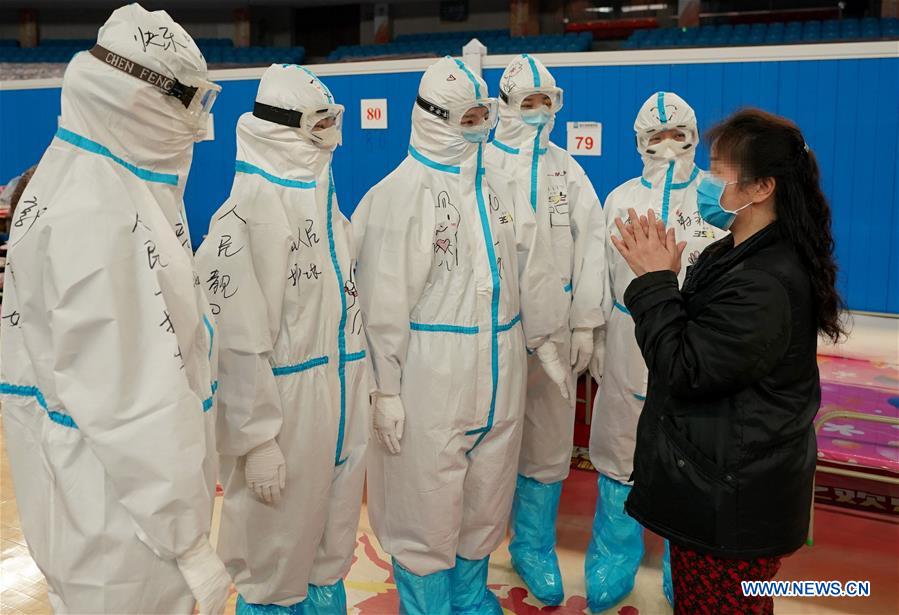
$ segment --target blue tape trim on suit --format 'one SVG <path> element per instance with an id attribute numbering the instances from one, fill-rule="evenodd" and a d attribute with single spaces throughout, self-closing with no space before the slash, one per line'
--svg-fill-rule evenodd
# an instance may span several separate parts
<path id="1" fill-rule="evenodd" d="M 534 140 L 531 166 L 530 189 L 530 199 L 532 210 L 536 212 L 537 208 L 538 174 L 539 160 L 541 154 L 541 150 L 539 146 L 541 136 L 544 126 L 541 126 L 537 128 Z M 543 153 L 546 153 L 544 148 Z"/>
<path id="2" fill-rule="evenodd" d="M 668 169 L 666 173 L 663 195 L 661 217 L 663 223 L 667 225 L 669 211 L 670 197 L 675 166 L 675 162 L 673 160 L 669 162 Z"/>
<path id="3" fill-rule="evenodd" d="M 78 429 L 77 425 L 72 417 L 62 412 L 50 410 L 42 393 L 36 386 L 31 386 L 15 385 L 7 383 L 0 383 L 0 394 L 21 397 L 29 397 L 34 398 L 37 403 L 47 414 L 49 419 L 56 423 L 69 428 Z"/>
<path id="4" fill-rule="evenodd" d="M 329 251 L 332 264 L 337 280 L 337 287 L 340 294 L 341 310 L 341 315 L 338 326 L 338 374 L 340 393 L 340 405 L 339 426 L 335 456 L 335 465 L 341 465 L 341 457 L 345 435 L 346 409 L 346 383 L 345 368 L 347 360 L 345 328 L 346 324 L 346 294 L 344 290 L 344 279 L 336 252 L 332 222 L 334 194 L 335 192 L 333 174 L 333 169 L 329 166 L 329 185 L 327 199 L 327 232 Z"/>
<path id="5" fill-rule="evenodd" d="M 310 70 L 303 66 L 299 65 L 295 65 L 300 69 L 310 75 L 317 84 L 320 85 L 325 94 L 327 99 L 329 103 L 334 104 L 334 98 L 329 88 Z"/>
<path id="6" fill-rule="evenodd" d="M 622 312 L 626 314 L 630 315 L 630 313 L 628 309 L 622 304 L 617 301 L 614 301 L 614 307 L 618 309 Z"/>
<path id="7" fill-rule="evenodd" d="M 414 331 L 450 333 L 469 335 L 475 335 L 479 333 L 479 326 L 464 326 L 448 324 L 435 324 L 414 322 L 410 322 L 410 329 Z"/>
<path id="8" fill-rule="evenodd" d="M 517 155 L 520 153 L 520 149 L 509 146 L 496 139 L 495 139 L 490 143 L 502 151 L 513 155 Z"/>
<path id="9" fill-rule="evenodd" d="M 700 169 L 694 165 L 693 169 L 690 176 L 687 181 L 680 183 L 672 183 L 670 187 L 671 190 L 679 190 L 688 188 L 698 176 Z M 649 189 L 653 189 L 653 185 L 641 175 L 640 179 L 640 183 L 645 187 Z"/>
<path id="10" fill-rule="evenodd" d="M 346 363 L 358 361 L 364 359 L 366 356 L 366 352 L 367 351 L 363 350 L 358 352 L 346 354 L 344 358 Z"/>
<path id="11" fill-rule="evenodd" d="M 214 329 L 212 325 L 206 315 L 204 313 L 203 317 L 203 321 L 209 335 L 209 345 L 208 358 L 211 359 L 212 358 L 214 335 Z"/>
<path id="12" fill-rule="evenodd" d="M 273 367 L 272 370 L 274 376 L 283 376 L 302 372 L 320 366 L 325 365 L 329 363 L 329 357 L 325 356 L 319 356 L 300 363 L 283 366 Z"/>
<path id="13" fill-rule="evenodd" d="M 533 150 L 531 165 L 531 190 L 530 197 L 532 209 L 536 212 L 537 208 L 538 170 L 540 156 L 546 153 L 546 148 L 541 149 L 539 145 L 544 126 L 539 126 L 534 139 Z M 522 57 L 528 60 L 531 70 L 535 89 L 541 87 L 541 79 L 535 62 L 532 57 L 527 54 L 522 54 Z"/>
<path id="14" fill-rule="evenodd" d="M 83 150 L 109 158 L 132 173 L 139 178 L 145 181 L 177 186 L 180 178 L 175 174 L 161 173 L 138 167 L 113 154 L 108 148 L 99 143 L 71 131 L 60 127 L 55 134 L 57 138 Z"/>
<path id="15" fill-rule="evenodd" d="M 209 411 L 212 408 L 215 395 L 218 389 L 218 381 L 214 381 L 211 385 L 211 392 L 210 396 L 203 401 L 203 409 L 204 413 Z"/>
<path id="16" fill-rule="evenodd" d="M 657 108 L 659 119 L 662 124 L 666 124 L 668 120 L 664 101 L 664 92 L 658 92 L 657 97 Z"/>
<path id="17" fill-rule="evenodd" d="M 492 283 L 491 300 L 491 368 L 492 386 L 489 412 L 485 429 L 467 452 L 468 455 L 480 444 L 492 428 L 495 414 L 498 387 L 499 371 L 498 342 L 498 334 L 499 330 L 498 315 L 500 299 L 500 279 L 494 247 L 494 242 L 490 226 L 487 207 L 485 203 L 483 192 L 484 173 L 483 160 L 483 147 L 479 144 L 477 155 L 477 167 L 475 189 L 476 198 L 491 274 Z"/>
<path id="18" fill-rule="evenodd" d="M 532 57 L 527 54 L 523 54 L 523 57 L 527 59 L 530 65 L 531 70 L 535 88 L 541 87 L 541 81 L 539 73 L 535 63 Z"/>
<path id="19" fill-rule="evenodd" d="M 420 152 L 413 146 L 409 144 L 408 152 L 413 158 L 424 165 L 439 171 L 457 175 L 461 173 L 461 167 L 443 164 L 432 160 Z"/>
<path id="20" fill-rule="evenodd" d="M 258 175 L 271 183 L 284 187 L 302 189 L 312 189 L 316 187 L 316 181 L 304 181 L 287 179 L 275 176 L 261 168 L 245 161 L 237 160 L 235 163 L 235 172 L 241 173 Z"/>
<path id="21" fill-rule="evenodd" d="M 481 94 L 480 85 L 477 80 L 466 65 L 460 60 L 454 59 L 457 65 L 467 76 L 474 87 L 475 95 L 475 99 L 481 99 Z"/>
<path id="22" fill-rule="evenodd" d="M 480 331 L 480 326 L 464 326 L 448 324 L 435 324 L 414 322 L 410 322 L 410 329 L 415 331 L 430 332 L 449 333 L 467 335 L 477 335 Z M 497 326 L 497 332 L 505 332 L 510 330 L 521 321 L 521 317 L 519 313 L 508 322 Z"/>
<path id="23" fill-rule="evenodd" d="M 573 287 L 571 283 L 570 282 L 563 287 L 564 292 L 569 293 L 571 293 L 573 289 Z"/>
<path id="24" fill-rule="evenodd" d="M 502 324 L 497 326 L 497 332 L 506 332 L 512 329 L 516 325 L 520 322 L 521 318 L 520 313 L 511 319 L 508 323 Z"/>
<path id="25" fill-rule="evenodd" d="M 636 400 L 641 401 L 645 401 L 647 397 L 634 393 L 633 396 Z"/>
<path id="26" fill-rule="evenodd" d="M 699 173 L 699 167 L 694 166 L 690 176 L 687 181 L 680 183 L 674 183 L 670 186 L 672 190 L 679 190 L 687 188 L 691 183 L 695 180 Z"/>

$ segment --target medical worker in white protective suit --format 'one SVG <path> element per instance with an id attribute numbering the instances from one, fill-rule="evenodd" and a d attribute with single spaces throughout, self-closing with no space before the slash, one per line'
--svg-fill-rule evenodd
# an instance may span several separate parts
<path id="1" fill-rule="evenodd" d="M 368 429 L 371 382 L 353 274 L 350 225 L 338 208 L 331 168 L 332 153 L 341 141 L 342 110 L 328 89 L 311 71 L 296 65 L 272 65 L 262 76 L 253 110 L 238 120 L 236 173 L 230 197 L 213 216 L 209 233 L 197 255 L 203 284 L 219 325 L 220 373 L 218 439 L 225 495 L 218 549 L 239 591 L 237 614 L 346 613 L 343 578 L 351 566 L 362 499 Z"/>
<path id="2" fill-rule="evenodd" d="M 459 60 L 445 58 L 430 66 L 423 76 L 413 110 L 409 157 L 365 196 L 353 217 L 354 231 L 361 239 L 357 277 L 377 384 L 374 406 L 374 430 L 382 446 L 371 446 L 368 474 L 368 505 L 373 527 L 384 549 L 392 555 L 402 613 L 420 615 L 501 613 L 498 600 L 486 587 L 488 556 L 502 542 L 513 496 L 523 420 L 527 348 L 535 349 L 558 385 L 570 396 L 567 357 L 562 362 L 548 336 L 562 325 L 567 300 L 546 245 L 539 239 L 531 209 L 509 176 L 483 169 L 483 151 L 497 112 L 496 100 L 487 98 L 487 85 Z"/>
<path id="3" fill-rule="evenodd" d="M 619 252 L 608 242 L 606 247 L 610 289 L 603 306 L 607 321 L 604 362 L 599 345 L 590 366 L 593 376 L 601 383 L 594 403 L 590 442 L 590 458 L 599 473 L 599 490 L 591 540 L 585 562 L 588 605 L 594 612 L 610 608 L 631 592 L 643 553 L 643 528 L 624 511 L 624 503 L 630 490 L 637 422 L 645 400 L 648 372 L 635 338 L 634 323 L 623 303 L 624 292 L 635 276 Z M 642 175 L 615 188 L 606 199 L 604 210 L 608 235 L 613 232 L 616 218 L 628 219 L 628 208 L 634 208 L 640 216 L 652 209 L 667 226 L 675 229 L 677 241 L 687 241 L 686 257 L 691 265 L 706 246 L 720 237 L 722 232 L 703 222 L 697 210 L 697 187 L 704 173 L 693 164 L 699 133 L 694 111 L 682 98 L 670 92 L 658 92 L 649 97 L 640 109 L 634 124 L 637 148 L 644 164 Z M 673 600 L 667 542 L 663 564 L 663 590 L 669 602 Z"/>
<path id="4" fill-rule="evenodd" d="M 530 207 L 536 215 L 539 232 L 552 249 L 556 274 L 568 294 L 570 307 L 566 310 L 564 324 L 552 337 L 562 358 L 570 357 L 570 386 L 587 367 L 594 348 L 594 330 L 603 324 L 602 301 L 606 284 L 605 253 L 606 232 L 602 207 L 589 179 L 571 155 L 548 140 L 557 113 L 562 106 L 562 90 L 556 86 L 555 79 L 538 59 L 524 54 L 508 64 L 500 81 L 500 118 L 495 137 L 485 154 L 486 163 L 507 170 L 528 194 Z M 510 548 L 513 566 L 537 598 L 549 605 L 559 605 L 564 598 L 564 589 L 555 549 L 557 512 L 563 483 L 569 472 L 574 426 L 575 398 L 565 399 L 534 356 L 528 359 L 528 384 L 523 437 L 511 523 L 512 537 Z"/>
<path id="5" fill-rule="evenodd" d="M 196 598 L 202 614 L 222 612 L 231 581 L 208 541 L 215 485 L 215 332 L 211 313 L 195 271 L 182 199 L 194 142 L 204 134 L 209 108 L 219 87 L 207 81 L 205 61 L 190 36 L 163 11 L 151 13 L 134 4 L 116 10 L 99 32 L 97 46 L 74 57 L 64 75 L 60 126 L 16 209 L 2 314 L 2 396 L 4 429 L 24 534 L 33 558 L 46 577 L 51 607 L 59 613 L 192 613 Z"/>

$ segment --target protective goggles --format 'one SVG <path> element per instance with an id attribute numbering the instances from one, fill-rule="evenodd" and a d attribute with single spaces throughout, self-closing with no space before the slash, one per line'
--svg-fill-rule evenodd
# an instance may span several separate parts
<path id="1" fill-rule="evenodd" d="M 286 109 L 265 104 L 257 101 L 254 105 L 253 115 L 258 118 L 278 124 L 298 129 L 305 135 L 315 142 L 323 141 L 321 135 L 316 134 L 333 126 L 336 129 L 328 133 L 340 133 L 342 129 L 342 120 L 345 109 L 343 105 L 335 104 L 328 104 L 316 107 L 299 110 Z"/>
<path id="2" fill-rule="evenodd" d="M 460 129 L 465 128 L 477 127 L 486 124 L 491 129 L 495 127 L 499 119 L 497 98 L 482 98 L 472 101 L 444 107 L 428 101 L 419 95 L 416 99 L 416 104 L 426 112 L 445 121 L 450 125 Z"/>
<path id="3" fill-rule="evenodd" d="M 508 94 L 500 90 L 500 98 L 512 109 L 523 111 L 531 109 L 538 109 L 542 107 L 547 107 L 550 112 L 554 114 L 561 110 L 564 104 L 563 95 L 563 89 L 556 87 L 541 87 L 512 91 L 514 92 Z M 536 101 L 532 101 L 524 102 L 528 97 L 534 95 L 543 95 Z M 548 108 L 545 99 L 541 97 L 544 96 L 549 100 Z"/>
<path id="4" fill-rule="evenodd" d="M 698 136 L 695 128 L 687 125 L 669 125 L 652 128 L 636 134 L 636 138 L 639 151 L 651 154 L 655 153 L 653 150 L 659 145 L 670 139 L 677 143 L 676 147 L 684 151 L 688 150 L 695 146 L 698 140 Z M 667 137 L 655 145 L 650 143 L 655 136 L 671 130 L 676 130 L 683 133 L 684 137 L 683 141 L 678 141 L 672 137 Z"/>
<path id="5" fill-rule="evenodd" d="M 164 75 L 121 56 L 99 45 L 95 45 L 90 51 L 91 55 L 113 68 L 147 83 L 159 89 L 166 95 L 174 97 L 181 103 L 196 126 L 205 126 L 210 112 L 221 89 L 220 85 L 203 79 L 194 85 L 183 84 L 175 78 Z"/>

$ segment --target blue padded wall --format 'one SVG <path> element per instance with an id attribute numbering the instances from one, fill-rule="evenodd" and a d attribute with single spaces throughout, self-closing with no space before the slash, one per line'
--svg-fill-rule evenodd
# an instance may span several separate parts
<path id="1" fill-rule="evenodd" d="M 743 106 L 757 106 L 797 121 L 821 165 L 824 188 L 833 208 L 841 289 L 851 309 L 899 314 L 899 116 L 894 109 L 899 96 L 899 58 L 878 59 L 568 67 L 551 69 L 565 93 L 565 106 L 557 120 L 552 140 L 565 147 L 565 121 L 600 121 L 603 125 L 602 157 L 579 158 L 602 198 L 620 183 L 640 173 L 640 160 L 634 148 L 633 119 L 641 103 L 659 88 L 677 92 L 695 107 L 701 130 Z M 340 208 L 349 216 L 364 193 L 398 164 L 405 155 L 408 142 L 411 109 L 421 72 L 323 77 L 347 112 L 344 128 L 344 145 L 336 152 L 334 168 Z M 223 91 L 215 107 L 216 141 L 198 144 L 185 196 L 194 245 L 199 245 L 212 213 L 229 194 L 235 149 L 234 126 L 239 115 L 252 107 L 257 81 L 223 81 Z M 54 133 L 59 109 L 59 89 L 0 90 L 0 182 L 4 182 L 38 159 Z M 388 98 L 388 131 L 360 129 L 360 102 L 364 98 Z M 488 68 L 483 75 L 495 95 L 501 70 Z M 698 154 L 699 166 L 707 167 L 707 153 L 703 147 Z"/>

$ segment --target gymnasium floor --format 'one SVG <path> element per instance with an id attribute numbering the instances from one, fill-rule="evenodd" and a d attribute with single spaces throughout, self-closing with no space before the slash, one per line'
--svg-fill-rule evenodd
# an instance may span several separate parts
<path id="1" fill-rule="evenodd" d="M 899 525 L 818 507 L 816 515 L 816 545 L 812 548 L 805 548 L 785 561 L 778 580 L 870 580 L 872 595 L 868 598 L 812 598 L 775 600 L 776 614 L 817 614 L 896 615 L 899 611 Z M 505 543 L 491 558 L 489 584 L 499 597 L 507 615 L 532 615 L 540 613 L 567 615 L 586 613 L 583 574 L 583 554 L 589 539 L 596 489 L 595 474 L 581 470 L 574 470 L 564 487 L 558 526 L 560 559 L 567 592 L 566 604 L 554 609 L 543 607 L 531 597 L 511 567 Z M 3 553 L 0 568 L 0 611 L 3 615 L 42 614 L 50 612 L 43 577 L 31 559 L 22 534 L 5 451 L 0 451 L 2 467 L 0 487 L 0 547 Z M 389 558 L 380 548 L 363 513 L 356 552 L 356 560 L 346 582 L 350 612 L 359 615 L 390 615 L 398 612 L 397 594 L 390 570 Z M 661 615 L 672 613 L 662 594 L 660 567 L 662 543 L 657 537 L 647 536 L 647 553 L 638 576 L 635 591 L 621 603 L 606 613 L 618 615 Z M 233 613 L 233 595 L 226 613 Z"/>

